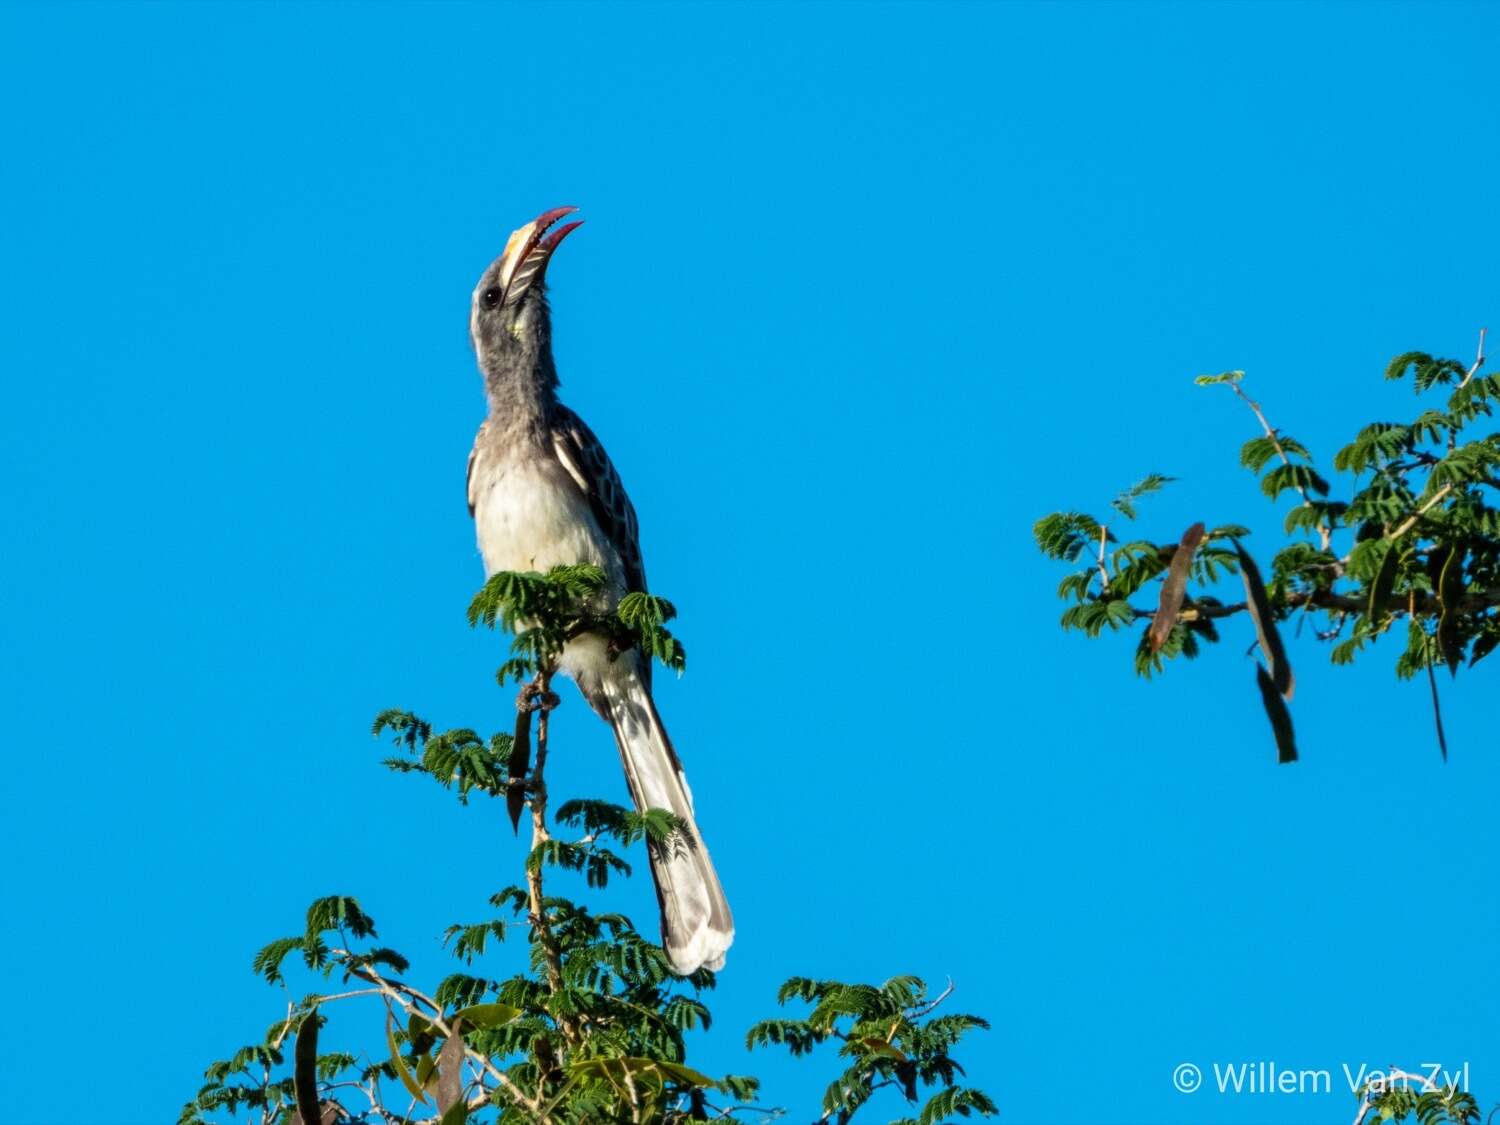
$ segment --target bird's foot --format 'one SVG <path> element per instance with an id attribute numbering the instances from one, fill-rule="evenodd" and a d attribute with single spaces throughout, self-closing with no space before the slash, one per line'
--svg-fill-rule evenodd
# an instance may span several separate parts
<path id="1" fill-rule="evenodd" d="M 544 689 L 534 682 L 524 686 L 518 695 L 516 704 L 518 712 L 529 713 L 537 711 L 549 712 L 560 706 L 561 700 L 556 693 Z"/>

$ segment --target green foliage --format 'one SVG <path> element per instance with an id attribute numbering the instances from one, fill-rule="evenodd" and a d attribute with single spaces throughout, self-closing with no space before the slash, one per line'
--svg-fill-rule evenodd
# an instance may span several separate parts
<path id="1" fill-rule="evenodd" d="M 981 1091 L 957 1084 L 963 1070 L 950 1051 L 968 1031 L 989 1027 L 980 1017 L 961 1014 L 932 1015 L 945 997 L 928 999 L 926 984 L 917 977 L 895 977 L 878 986 L 792 977 L 780 989 L 779 1003 L 798 1000 L 811 1006 L 802 1019 L 771 1019 L 756 1024 L 747 1034 L 748 1047 L 783 1046 L 794 1055 L 806 1055 L 823 1043 L 837 1043 L 837 1055 L 846 1062 L 844 1071 L 826 1088 L 822 1106 L 824 1120 L 843 1125 L 879 1090 L 890 1088 L 918 1112 L 916 1117 L 902 1119 L 926 1125 L 961 1117 L 991 1116 L 999 1111 L 991 1099 Z"/>
<path id="2" fill-rule="evenodd" d="M 1356 1093 L 1365 1107 L 1358 1120 L 1359 1125 L 1369 1122 L 1378 1124 L 1411 1122 L 1415 1125 L 1477 1125 L 1483 1115 L 1472 1093 L 1452 1085 L 1428 1089 L 1415 1087 L 1409 1079 L 1395 1082 L 1365 1083 Z"/>
<path id="3" fill-rule="evenodd" d="M 1240 459 L 1241 465 L 1258 474 L 1262 471 L 1267 463 L 1280 456 L 1295 457 L 1308 464 L 1312 463 L 1311 458 L 1305 446 L 1288 435 L 1278 433 L 1275 437 L 1264 435 L 1249 439 L 1241 448 Z"/>
<path id="4" fill-rule="evenodd" d="M 1404 378 L 1409 371 L 1413 374 L 1417 392 L 1424 392 L 1439 383 L 1446 384 L 1462 379 L 1465 374 L 1465 367 L 1456 360 L 1435 358 L 1423 352 L 1409 352 L 1396 356 L 1387 366 L 1384 377 L 1388 380 L 1398 380 Z"/>
<path id="5" fill-rule="evenodd" d="M 481 735 L 467 727 L 441 731 L 410 711 L 386 710 L 375 718 L 373 734 L 393 740 L 398 754 L 384 763 L 393 771 L 429 775 L 465 805 L 476 795 L 508 802 L 520 791 L 532 813 L 533 837 L 522 866 L 525 881 L 488 896 L 495 916 L 447 926 L 442 943 L 460 966 L 424 991 L 407 980 L 411 965 L 401 953 L 379 945 L 375 921 L 354 897 L 329 895 L 308 906 L 302 933 L 268 942 L 252 959 L 252 970 L 283 991 L 287 1013 L 263 1038 L 208 1066 L 204 1083 L 182 1112 L 181 1125 L 252 1121 L 265 1125 L 304 1123 L 315 1108 L 325 1122 L 446 1125 L 515 1123 L 675 1125 L 689 1121 L 765 1122 L 782 1112 L 753 1106 L 758 1083 L 747 1075 L 708 1075 L 687 1064 L 690 1037 L 713 1022 L 704 996 L 717 985 L 713 971 L 676 976 L 664 951 L 622 914 L 600 910 L 557 893 L 556 881 L 580 875 L 584 886 L 600 890 L 631 872 L 628 849 L 686 841 L 686 824 L 665 809 L 631 810 L 596 798 L 564 801 L 549 818 L 544 779 L 515 754 L 520 734 Z M 971 1016 L 932 1016 L 921 981 L 898 977 L 880 989 L 808 984 L 819 1041 L 845 1036 L 836 1120 L 845 1121 L 875 1090 L 890 1084 L 909 1101 L 917 1088 L 932 1090 L 918 1118 L 925 1123 L 994 1112 L 988 1096 L 955 1083 L 960 1070 L 946 1052 L 964 1031 L 986 1025 Z M 518 704 L 528 738 L 532 711 L 556 706 L 547 684 L 563 645 L 585 631 L 603 635 L 617 657 L 632 648 L 681 668 L 681 646 L 663 626 L 676 615 L 670 601 L 647 594 L 630 594 L 612 614 L 599 605 L 603 574 L 581 565 L 537 574 L 497 574 L 471 604 L 471 622 L 517 630 L 505 678 L 531 679 Z M 325 1049 L 319 1042 L 323 1012 L 343 1002 L 375 1008 L 365 1052 Z M 315 992 L 294 995 L 287 973 L 308 973 Z M 545 759 L 546 725 L 538 727 L 537 766 Z"/>
<path id="6" fill-rule="evenodd" d="M 285 987 L 282 966 L 291 952 L 315 948 L 319 953 L 308 962 L 325 977 L 337 972 L 350 987 L 362 985 L 390 1016 L 384 1062 L 362 1071 L 348 1052 L 324 1053 L 316 1063 L 322 1096 L 351 1083 L 383 1106 L 401 1104 L 397 1089 L 429 1108 L 413 1120 L 438 1120 L 435 1093 L 443 1045 L 454 1033 L 462 1040 L 468 1121 L 535 1121 L 535 1115 L 505 1097 L 499 1075 L 549 1106 L 548 1122 L 706 1121 L 710 1095 L 751 1096 L 755 1082 L 741 1077 L 710 1078 L 686 1067 L 687 1034 L 712 1022 L 700 995 L 716 983 L 708 969 L 679 979 L 659 946 L 642 936 L 624 915 L 596 912 L 568 898 L 548 894 L 534 901 L 524 888 L 509 888 L 493 897 L 505 916 L 447 928 L 451 954 L 468 964 L 484 961 L 518 926 L 533 946 L 518 971 L 498 978 L 454 972 L 426 994 L 401 979 L 409 966 L 400 954 L 359 941 L 376 937 L 373 922 L 354 899 L 343 896 L 319 899 L 307 911 L 309 934 L 271 942 L 254 957 L 254 971 Z M 295 1101 L 282 1046 L 321 1001 L 316 994 L 296 1001 L 292 1018 L 272 1027 L 267 1039 L 209 1067 L 206 1083 L 184 1113 L 183 1122 L 264 1109 L 276 1123 L 288 1121 Z M 629 867 L 602 843 L 668 836 L 678 828 L 669 814 L 640 815 L 600 801 L 574 801 L 564 806 L 569 822 L 587 821 L 590 831 L 583 841 L 542 840 L 526 859 L 532 870 L 578 870 L 599 886 L 596 870 L 628 874 Z M 533 909 L 540 912 L 556 954 L 557 980 L 550 980 Z"/>
<path id="7" fill-rule="evenodd" d="M 664 623 L 676 616 L 676 609 L 668 600 L 642 592 L 629 593 L 611 610 L 604 597 L 606 577 L 602 569 L 589 563 L 554 567 L 546 572 L 499 572 L 492 576 L 471 602 L 468 612 L 469 624 L 503 628 L 513 634 L 510 657 L 501 666 L 496 676 L 501 683 L 521 682 L 554 669 L 566 643 L 588 633 L 605 637 L 613 657 L 635 648 L 648 660 L 654 658 L 680 674 L 686 667 L 685 649 Z"/>
<path id="8" fill-rule="evenodd" d="M 1278 464 L 1263 474 L 1261 481 L 1262 491 L 1273 500 L 1286 491 L 1295 489 L 1299 494 L 1310 492 L 1325 496 L 1329 489 L 1328 483 L 1308 465 L 1293 463 Z"/>
<path id="9" fill-rule="evenodd" d="M 1134 520 L 1137 514 L 1135 501 L 1141 497 L 1158 491 L 1167 483 L 1171 482 L 1173 478 L 1153 472 L 1119 494 L 1111 503 L 1112 508 L 1128 519 Z"/>
<path id="10" fill-rule="evenodd" d="M 1037 521 L 1033 531 L 1039 549 L 1050 558 L 1073 562 L 1092 544 L 1101 538 L 1101 525 L 1091 517 L 1075 512 L 1054 513 Z"/>
<path id="11" fill-rule="evenodd" d="M 1472 433 L 1475 422 L 1489 418 L 1500 395 L 1500 375 L 1480 376 L 1457 361 L 1410 351 L 1391 360 L 1385 378 L 1412 380 L 1416 394 L 1441 397 L 1409 421 L 1379 421 L 1363 425 L 1333 457 L 1333 469 L 1344 476 L 1344 499 L 1329 499 L 1332 488 L 1304 444 L 1269 425 L 1257 404 L 1245 396 L 1243 371 L 1197 377 L 1199 386 L 1226 386 L 1253 411 L 1264 430 L 1241 445 L 1238 461 L 1259 477 L 1262 493 L 1273 501 L 1290 502 L 1282 529 L 1288 541 L 1276 550 L 1260 613 L 1251 595 L 1239 603 L 1216 599 L 1214 583 L 1237 570 L 1230 541 L 1248 534 L 1244 527 L 1209 530 L 1191 567 L 1185 596 L 1150 605 L 1136 600 L 1150 584 L 1165 582 L 1176 547 L 1143 540 L 1117 545 L 1108 524 L 1078 511 L 1052 513 L 1037 521 L 1033 531 L 1041 553 L 1058 561 L 1087 564 L 1062 578 L 1057 595 L 1068 603 L 1061 626 L 1093 636 L 1142 624 L 1134 665 L 1141 675 L 1157 673 L 1173 658 L 1198 656 L 1201 643 L 1219 640 L 1211 622 L 1249 611 L 1256 620 L 1258 645 L 1280 644 L 1275 628 L 1297 614 L 1313 620 L 1312 634 L 1329 645 L 1334 664 L 1349 663 L 1390 632 L 1399 637 L 1394 670 L 1403 678 L 1444 668 L 1452 675 L 1488 656 L 1500 640 L 1500 509 L 1493 505 L 1500 487 L 1500 432 Z M 1266 702 L 1280 742 L 1290 729 L 1284 706 Z M 1146 621 L 1169 610 L 1153 645 Z M 1134 508 L 1115 499 L 1110 507 L 1133 519 Z M 1283 704 L 1292 691 L 1271 674 Z"/>
<path id="12" fill-rule="evenodd" d="M 1102 598 L 1069 608 L 1064 612 L 1062 620 L 1064 627 L 1080 629 L 1089 636 L 1098 636 L 1105 628 L 1120 629 L 1131 623 L 1135 618 L 1134 611 L 1126 598 Z"/>
<path id="13" fill-rule="evenodd" d="M 1196 385 L 1202 386 L 1232 384 L 1237 384 L 1243 380 L 1245 373 L 1239 370 L 1235 370 L 1213 375 L 1201 375 L 1196 377 L 1194 381 Z"/>
<path id="14" fill-rule="evenodd" d="M 470 793 L 476 791 L 489 796 L 500 796 L 506 792 L 509 779 L 509 762 L 514 740 L 509 733 L 496 733 L 486 740 L 471 730 L 464 728 L 434 734 L 429 724 L 407 712 L 387 709 L 377 716 L 372 727 L 372 734 L 392 733 L 399 747 L 415 755 L 415 760 L 404 758 L 387 758 L 383 764 L 394 771 L 427 774 L 444 787 L 455 789 L 460 803 L 467 804 Z"/>
<path id="15" fill-rule="evenodd" d="M 665 666 L 681 674 L 685 669 L 685 652 L 681 644 L 663 625 L 676 616 L 676 610 L 670 601 L 642 592 L 631 592 L 621 600 L 617 613 L 627 632 L 635 641 L 641 652 L 657 659 Z"/>

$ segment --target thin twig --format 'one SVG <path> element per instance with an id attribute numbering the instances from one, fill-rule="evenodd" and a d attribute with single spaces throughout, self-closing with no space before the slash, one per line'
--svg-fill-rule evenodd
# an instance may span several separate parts
<path id="1" fill-rule="evenodd" d="M 1269 423 L 1259 405 L 1245 394 L 1237 381 L 1229 381 L 1227 385 L 1252 411 L 1262 426 L 1266 437 L 1270 440 L 1280 459 L 1284 465 L 1290 466 L 1292 463 L 1275 430 Z M 1330 549 L 1332 531 L 1321 519 L 1317 526 L 1322 549 L 1326 551 Z M 1312 507 L 1314 502 L 1303 487 L 1299 484 L 1294 486 L 1303 499 L 1305 506 Z"/>
<path id="2" fill-rule="evenodd" d="M 1430 686 L 1434 715 L 1436 734 L 1443 762 L 1447 761 L 1448 754 L 1445 734 L 1442 720 L 1437 682 L 1431 658 L 1429 651 L 1426 668 Z"/>
<path id="3" fill-rule="evenodd" d="M 290 1030 L 298 1006 L 289 1000 L 287 1016 L 280 1030 L 269 1045 L 274 1049 L 278 1049 Z"/>
<path id="4" fill-rule="evenodd" d="M 1386 539 L 1393 540 L 1398 539 L 1414 526 L 1422 516 L 1445 497 L 1454 487 L 1453 483 L 1445 485 L 1435 493 L 1393 531 L 1387 535 Z"/>
<path id="5" fill-rule="evenodd" d="M 371 1104 L 372 1111 L 378 1114 L 388 1123 L 399 1121 L 399 1116 L 386 1109 L 377 1096 L 375 1078 L 371 1077 L 366 1084 L 357 1086 L 365 1095 Z"/>
<path id="6" fill-rule="evenodd" d="M 1415 1081 L 1421 1084 L 1425 1092 L 1434 1092 L 1440 1089 L 1436 1082 L 1429 1076 L 1410 1073 L 1392 1066 L 1386 1073 L 1386 1078 L 1397 1081 Z"/>
<path id="7" fill-rule="evenodd" d="M 1306 607 L 1358 614 L 1366 614 L 1370 607 L 1366 599 L 1321 589 L 1289 593 L 1285 603 L 1288 609 Z M 1395 614 L 1405 613 L 1409 616 L 1427 616 L 1440 613 L 1443 607 L 1435 595 L 1425 593 L 1419 596 L 1415 590 L 1406 595 L 1395 595 L 1381 607 Z M 1219 605 L 1198 603 L 1178 611 L 1177 622 L 1182 623 L 1205 619 L 1221 619 L 1246 611 L 1248 607 L 1244 601 Z M 1461 612 L 1471 612 L 1500 606 L 1500 588 L 1471 591 L 1455 604 Z M 1137 621 L 1155 617 L 1155 609 L 1132 606 L 1132 615 Z"/>
<path id="8" fill-rule="evenodd" d="M 356 997 L 371 995 L 382 995 L 381 990 L 376 988 L 351 991 L 337 994 L 316 996 L 312 998 L 312 1003 L 316 1005 Z"/>
<path id="9" fill-rule="evenodd" d="M 1099 532 L 1099 544 L 1096 564 L 1101 578 L 1101 596 L 1106 595 L 1109 589 L 1109 574 L 1104 562 L 1107 540 L 1107 526 L 1101 525 Z"/>
<path id="10" fill-rule="evenodd" d="M 1475 376 L 1485 361 L 1484 348 L 1487 328 L 1480 328 L 1478 344 L 1475 361 L 1469 369 L 1465 377 L 1459 385 L 1461 387 L 1468 385 Z"/>
<path id="11" fill-rule="evenodd" d="M 738 1120 L 736 1115 L 743 1112 L 759 1113 L 764 1121 L 771 1121 L 783 1115 L 782 1110 L 751 1104 L 738 1104 L 721 1108 L 710 1105 L 705 1106 L 706 1110 L 715 1114 L 710 1120 L 717 1121 L 721 1120 L 730 1121 Z"/>
<path id="12" fill-rule="evenodd" d="M 546 824 L 547 796 L 545 773 L 548 751 L 549 719 L 553 698 L 549 689 L 550 671 L 542 669 L 527 690 L 537 702 L 538 718 L 535 761 L 528 778 L 529 801 L 532 817 L 532 854 L 527 863 L 528 908 L 534 936 L 542 949 L 546 965 L 548 991 L 555 995 L 563 989 L 561 954 L 545 911 L 541 862 L 532 862 L 539 848 L 552 838 Z M 576 1024 L 569 1018 L 559 1017 L 558 1024 L 568 1042 L 577 1047 L 579 1038 Z"/>
<path id="13" fill-rule="evenodd" d="M 1438 1090 L 1436 1083 L 1428 1076 L 1408 1073 L 1396 1067 L 1392 1067 L 1385 1072 L 1381 1085 L 1383 1090 L 1387 1090 L 1397 1081 L 1406 1080 L 1420 1083 L 1425 1093 Z M 1366 1115 L 1373 1105 L 1367 1085 L 1352 1125 L 1360 1125 Z"/>
<path id="14" fill-rule="evenodd" d="M 452 1036 L 452 1029 L 442 1015 L 442 1007 L 436 1001 L 403 982 L 388 981 L 371 966 L 365 964 L 348 967 L 351 973 L 376 985 L 389 1004 L 393 1000 L 407 1015 L 417 1015 L 438 1030 L 444 1038 Z M 464 1044 L 465 1055 L 482 1068 L 521 1105 L 535 1116 L 538 1108 L 537 1100 L 529 1098 L 501 1071 L 485 1056 Z M 432 1009 L 431 1013 L 418 1011 L 413 1001 L 422 1003 Z M 347 950 L 332 950 L 331 954 L 349 956 Z"/>
<path id="15" fill-rule="evenodd" d="M 944 990 L 937 996 L 931 1000 L 920 1003 L 911 1009 L 909 1018 L 916 1019 L 924 1017 L 943 1003 L 953 992 L 955 985 L 950 976 Z"/>

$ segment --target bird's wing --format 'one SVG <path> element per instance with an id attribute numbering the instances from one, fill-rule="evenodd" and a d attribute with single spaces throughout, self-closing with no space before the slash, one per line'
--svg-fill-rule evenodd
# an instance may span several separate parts
<path id="1" fill-rule="evenodd" d="M 489 423 L 487 419 L 479 428 L 474 445 L 471 449 L 468 459 L 466 474 L 466 490 L 468 510 L 471 517 L 475 515 L 476 506 L 475 485 L 475 470 Z"/>
<path id="2" fill-rule="evenodd" d="M 585 423 L 571 410 L 559 404 L 555 409 L 552 436 L 554 450 L 559 460 L 586 495 L 600 528 L 613 546 L 621 559 L 628 592 L 646 590 L 643 562 L 638 541 L 638 525 L 635 510 L 607 453 L 598 439 Z"/>

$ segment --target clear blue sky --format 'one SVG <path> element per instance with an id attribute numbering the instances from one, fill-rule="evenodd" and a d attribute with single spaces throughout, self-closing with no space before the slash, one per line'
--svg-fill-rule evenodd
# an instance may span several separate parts
<path id="1" fill-rule="evenodd" d="M 1194 518 L 1250 523 L 1264 557 L 1282 517 L 1234 462 L 1254 423 L 1224 392 L 1194 389 L 1192 375 L 1242 366 L 1275 421 L 1329 460 L 1357 423 L 1412 413 L 1409 390 L 1379 381 L 1385 359 L 1410 347 L 1469 357 L 1480 325 L 1500 326 L 1494 259 L 1500 9 L 1478 5 L 859 6 L 97 5 L 1 6 L 0 349 L 0 495 L 8 531 L 0 572 L 7 755 L 0 944 L 10 1002 L 0 1052 L 16 1069 L 0 1100 L 6 1123 L 171 1120 L 211 1057 L 260 1035 L 282 1001 L 247 972 L 250 955 L 321 893 L 355 893 L 425 974 L 441 971 L 435 936 L 514 876 L 521 852 L 493 809 L 457 813 L 438 790 L 384 774 L 367 725 L 378 708 L 407 705 L 446 725 L 500 726 L 512 705 L 490 682 L 497 645 L 462 619 L 481 572 L 462 495 L 465 458 L 484 405 L 465 334 L 470 286 L 512 229 L 548 205 L 580 204 L 588 221 L 553 264 L 557 349 L 566 398 L 604 438 L 637 503 L 653 587 L 681 605 L 691 671 L 660 691 L 740 926 L 698 1065 L 765 1077 L 767 1099 L 809 1119 L 832 1065 L 744 1055 L 740 1039 L 786 975 L 953 978 L 956 1006 L 994 1021 L 960 1056 L 1013 1123 L 1299 1123 L 1352 1117 L 1338 1065 L 1468 1061 L 1483 1100 L 1500 1100 L 1497 960 L 1494 666 L 1446 690 L 1452 762 L 1439 763 L 1423 684 L 1397 683 L 1384 650 L 1357 670 L 1334 670 L 1309 637 L 1295 644 L 1300 765 L 1276 768 L 1240 626 L 1213 658 L 1145 684 L 1128 671 L 1132 639 L 1093 644 L 1057 630 L 1056 569 L 1035 555 L 1029 526 L 1054 506 L 1094 506 L 1149 469 L 1182 479 L 1145 509 L 1147 533 L 1172 536 Z M 1298 1099 L 1174 1093 L 1173 1066 L 1260 1060 L 1334 1070 L 1335 1093 Z M 560 713 L 556 793 L 623 794 L 607 733 L 573 697 Z M 35 1053 L 57 1012 L 85 1046 L 126 1026 L 151 1046 L 118 1068 Z M 649 922 L 645 883 L 623 899 Z M 485 858 L 451 866 L 453 840 Z"/>

